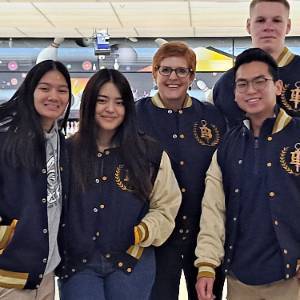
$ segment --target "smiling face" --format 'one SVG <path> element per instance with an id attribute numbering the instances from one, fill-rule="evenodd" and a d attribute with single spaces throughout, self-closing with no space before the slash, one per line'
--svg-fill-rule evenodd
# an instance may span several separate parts
<path id="1" fill-rule="evenodd" d="M 282 82 L 279 80 L 274 82 L 268 68 L 268 64 L 258 61 L 254 61 L 252 62 L 243 64 L 239 67 L 237 71 L 235 80 L 236 84 L 246 84 L 249 86 L 241 93 L 237 87 L 235 90 L 235 98 L 238 105 L 247 115 L 250 119 L 255 118 L 265 119 L 274 116 L 274 107 L 276 103 L 276 96 L 281 94 L 282 86 Z M 262 88 L 259 79 L 263 78 L 267 79 Z M 253 86 L 253 80 L 257 80 L 257 87 L 261 87 L 258 89 Z"/>
<path id="2" fill-rule="evenodd" d="M 189 73 L 186 77 L 182 78 L 183 77 L 178 77 L 174 71 L 168 76 L 161 75 L 157 69 L 154 74 L 154 78 L 156 81 L 157 86 L 160 97 L 166 107 L 178 106 L 178 108 L 181 108 L 183 104 L 187 94 L 188 87 L 192 84 L 194 77 L 194 73 Z M 185 57 L 179 56 L 172 56 L 162 59 L 159 65 L 165 67 L 170 67 L 174 69 L 182 67 L 185 68 L 189 68 L 188 62 Z"/>
<path id="3" fill-rule="evenodd" d="M 260 48 L 271 54 L 276 60 L 284 48 L 285 36 L 289 33 L 291 26 L 291 22 L 289 18 L 289 14 L 288 10 L 282 3 L 270 2 L 258 2 L 253 8 L 250 12 L 250 19 L 247 20 L 247 29 L 252 38 L 252 43 L 254 47 Z"/>
<path id="4" fill-rule="evenodd" d="M 95 109 L 95 122 L 99 129 L 99 134 L 108 136 L 110 140 L 116 132 L 119 126 L 123 123 L 125 116 L 125 109 L 122 97 L 119 91 L 115 85 L 111 82 L 106 82 L 100 89 L 98 94 L 97 101 Z"/>
<path id="5" fill-rule="evenodd" d="M 34 105 L 35 109 L 40 116 L 42 126 L 45 131 L 49 131 L 57 119 L 62 116 L 67 106 L 69 99 L 69 94 L 70 92 L 65 78 L 58 70 L 53 70 L 48 72 L 41 78 L 34 91 Z"/>

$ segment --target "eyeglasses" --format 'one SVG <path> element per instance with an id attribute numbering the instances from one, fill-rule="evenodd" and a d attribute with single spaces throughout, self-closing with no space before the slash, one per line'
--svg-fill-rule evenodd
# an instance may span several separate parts
<path id="1" fill-rule="evenodd" d="M 261 91 L 265 89 L 268 81 L 270 80 L 273 81 L 273 79 L 271 78 L 260 77 L 250 80 L 239 80 L 235 82 L 235 89 L 240 93 L 245 93 L 248 89 L 250 84 L 252 84 L 252 87 L 257 91 Z"/>
<path id="2" fill-rule="evenodd" d="M 170 76 L 173 71 L 175 72 L 178 77 L 183 78 L 187 77 L 193 71 L 191 68 L 187 68 L 183 67 L 173 68 L 166 66 L 157 66 L 156 68 L 161 75 L 164 76 Z"/>

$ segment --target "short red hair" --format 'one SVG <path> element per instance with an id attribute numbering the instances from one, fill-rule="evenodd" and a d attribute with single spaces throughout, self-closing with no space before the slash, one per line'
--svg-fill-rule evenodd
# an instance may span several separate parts
<path id="1" fill-rule="evenodd" d="M 188 66 L 188 68 L 192 69 L 193 74 L 196 70 L 196 55 L 194 51 L 185 43 L 181 41 L 171 41 L 173 42 L 168 42 L 161 45 L 155 54 L 153 58 L 152 65 L 152 70 L 153 76 L 154 76 L 162 60 L 168 57 L 176 56 L 180 57 L 184 57 L 186 59 Z"/>

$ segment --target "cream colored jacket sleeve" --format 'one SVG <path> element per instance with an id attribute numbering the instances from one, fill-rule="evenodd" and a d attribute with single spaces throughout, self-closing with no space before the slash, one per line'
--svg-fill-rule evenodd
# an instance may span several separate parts
<path id="1" fill-rule="evenodd" d="M 198 235 L 197 244 L 195 252 L 197 258 L 194 265 L 199 268 L 198 277 L 214 277 L 215 273 L 214 269 L 221 264 L 224 254 L 225 228 L 225 197 L 223 189 L 222 174 L 217 161 L 217 150 L 213 156 L 212 161 L 206 175 L 205 183 L 206 183 L 205 191 L 202 203 L 202 213 L 200 223 L 200 231 Z"/>
<path id="2" fill-rule="evenodd" d="M 171 166 L 170 160 L 166 152 L 163 152 L 158 173 L 150 196 L 150 204 L 149 211 L 142 220 L 140 224 L 135 227 L 135 243 L 143 247 L 147 247 L 151 245 L 158 246 L 164 243 L 171 234 L 175 226 L 175 218 L 178 212 L 181 202 L 181 192 Z"/>

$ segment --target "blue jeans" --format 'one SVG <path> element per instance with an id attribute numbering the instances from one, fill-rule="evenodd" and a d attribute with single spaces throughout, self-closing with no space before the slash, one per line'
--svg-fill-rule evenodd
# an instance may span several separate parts
<path id="1" fill-rule="evenodd" d="M 141 258 L 135 267 L 132 273 L 128 275 L 115 267 L 102 256 L 94 257 L 85 269 L 75 274 L 66 281 L 59 280 L 58 283 L 61 300 L 145 300 L 149 299 L 155 276 L 155 260 L 154 249 L 151 247 L 145 249 Z"/>

